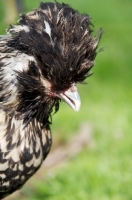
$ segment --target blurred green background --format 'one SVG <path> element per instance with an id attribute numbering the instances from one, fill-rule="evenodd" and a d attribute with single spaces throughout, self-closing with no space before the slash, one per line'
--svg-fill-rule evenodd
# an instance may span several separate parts
<path id="1" fill-rule="evenodd" d="M 132 115 L 131 109 L 132 95 L 131 86 L 132 88 L 132 1 L 130 0 L 99 0 L 83 0 L 79 1 L 75 0 L 64 0 L 64 2 L 69 4 L 74 8 L 78 10 L 82 13 L 87 13 L 91 15 L 95 31 L 97 31 L 101 26 L 105 30 L 99 46 L 104 48 L 104 52 L 98 53 L 95 66 L 92 71 L 95 74 L 87 80 L 87 84 L 78 86 L 82 102 L 81 110 L 77 113 L 76 113 L 64 103 L 61 104 L 59 112 L 53 116 L 53 125 L 51 126 L 53 135 L 53 141 L 57 144 L 61 143 L 62 144 L 69 140 L 75 134 L 79 127 L 83 122 L 87 122 L 91 126 L 93 133 L 92 138 L 94 142 L 94 147 L 85 148 L 83 151 L 73 158 L 69 160 L 61 167 L 57 168 L 49 173 L 45 173 L 41 174 L 41 179 L 34 177 L 22 188 L 17 197 L 12 199 L 29 200 L 40 200 L 44 199 L 49 200 L 120 200 L 132 200 L 132 133 L 131 129 Z M 0 0 L 0 33 L 4 35 L 4 30 L 7 26 L 4 15 L 3 0 Z M 33 9 L 38 7 L 40 0 L 24 0 L 25 12 L 28 12 Z"/>

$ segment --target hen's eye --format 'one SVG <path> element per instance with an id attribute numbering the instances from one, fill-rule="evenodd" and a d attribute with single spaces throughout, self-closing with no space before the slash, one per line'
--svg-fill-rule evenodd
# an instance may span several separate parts
<path id="1" fill-rule="evenodd" d="M 52 91 L 58 92 L 67 90 L 69 87 L 70 86 L 65 86 L 61 85 L 63 86 L 59 85 L 53 85 L 51 88 Z"/>

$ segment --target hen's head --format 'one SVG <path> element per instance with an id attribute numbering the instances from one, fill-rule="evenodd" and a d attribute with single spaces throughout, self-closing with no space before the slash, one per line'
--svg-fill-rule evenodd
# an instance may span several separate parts
<path id="1" fill-rule="evenodd" d="M 97 49 L 101 34 L 101 32 L 97 38 L 92 35 L 92 24 L 88 15 L 82 15 L 77 11 L 65 4 L 60 4 L 56 2 L 52 3 L 41 3 L 39 8 L 25 15 L 22 15 L 17 25 L 11 26 L 7 31 L 13 36 L 8 45 L 12 48 L 35 58 L 29 62 L 27 69 L 22 72 L 18 72 L 19 92 L 21 95 L 20 102 L 18 110 L 20 110 L 24 107 L 23 102 L 25 102 L 25 108 L 31 110 L 32 105 L 32 112 L 40 102 L 51 102 L 47 109 L 47 113 L 51 111 L 52 107 L 55 106 L 57 111 L 59 99 L 61 99 L 68 103 L 75 111 L 78 111 L 80 107 L 80 99 L 77 90 L 76 83 L 81 83 L 89 76 L 89 72 L 94 64 Z"/>

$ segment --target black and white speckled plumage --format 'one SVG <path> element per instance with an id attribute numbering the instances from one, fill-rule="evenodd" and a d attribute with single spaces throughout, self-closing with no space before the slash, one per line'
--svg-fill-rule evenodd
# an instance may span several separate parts
<path id="1" fill-rule="evenodd" d="M 50 123 L 49 119 L 53 110 L 58 112 L 60 99 L 66 101 L 75 111 L 79 110 L 80 105 L 77 93 L 76 83 L 84 82 L 82 81 L 89 76 L 89 71 L 94 64 L 94 60 L 96 56 L 96 52 L 101 34 L 97 37 L 92 37 L 91 23 L 88 15 L 82 15 L 67 5 L 56 3 L 41 3 L 39 8 L 25 15 L 22 15 L 18 23 L 18 24 L 11 26 L 7 31 L 7 36 L 0 36 L 0 198 L 5 196 L 20 188 L 38 169 L 48 153 L 52 142 L 50 128 Z M 69 96 L 74 93 L 76 95 Z"/>

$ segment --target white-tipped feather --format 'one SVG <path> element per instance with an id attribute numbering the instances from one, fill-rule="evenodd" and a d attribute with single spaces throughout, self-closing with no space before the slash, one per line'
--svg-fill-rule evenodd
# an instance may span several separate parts
<path id="1" fill-rule="evenodd" d="M 46 20 L 44 20 L 45 28 L 46 29 L 44 29 L 47 34 L 49 35 L 52 45 L 54 45 L 51 35 L 51 28 L 49 24 Z"/>
<path id="2" fill-rule="evenodd" d="M 44 19 L 45 29 L 44 28 L 45 32 L 50 36 L 51 39 L 51 29 L 49 23 L 45 20 Z"/>
<path id="3" fill-rule="evenodd" d="M 21 32 L 19 31 L 24 31 L 28 33 L 30 30 L 28 26 L 24 25 L 14 25 L 13 27 L 8 30 L 7 29 L 7 33 L 15 34 Z"/>

